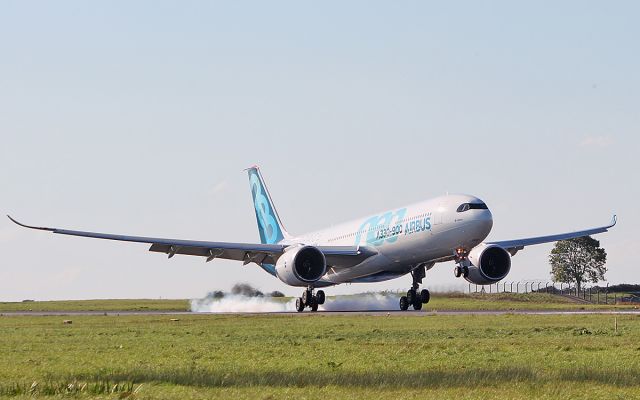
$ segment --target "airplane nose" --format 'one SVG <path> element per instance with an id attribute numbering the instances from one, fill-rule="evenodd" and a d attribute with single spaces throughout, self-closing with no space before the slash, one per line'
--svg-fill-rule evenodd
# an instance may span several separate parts
<path id="1" fill-rule="evenodd" d="M 488 235 L 492 228 L 493 224 L 493 219 L 492 214 L 488 208 L 481 213 L 479 220 L 482 226 L 482 229 L 486 231 L 486 235 Z"/>

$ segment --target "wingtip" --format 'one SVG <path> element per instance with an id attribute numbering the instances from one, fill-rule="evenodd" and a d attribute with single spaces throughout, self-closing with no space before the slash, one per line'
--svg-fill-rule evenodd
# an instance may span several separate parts
<path id="1" fill-rule="evenodd" d="M 614 214 L 611 221 L 611 225 L 610 226 L 612 227 L 616 225 L 617 223 L 617 216 L 618 215 Z"/>
<path id="2" fill-rule="evenodd" d="M 27 225 L 20 222 L 16 220 L 9 215 L 7 214 L 6 216 L 14 223 L 22 227 L 32 229 L 43 230 L 50 231 L 54 231 L 54 229 L 45 227 L 39 227 Z"/>

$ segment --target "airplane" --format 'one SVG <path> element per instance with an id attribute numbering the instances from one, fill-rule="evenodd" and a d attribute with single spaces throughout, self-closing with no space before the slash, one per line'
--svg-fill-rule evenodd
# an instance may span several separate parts
<path id="1" fill-rule="evenodd" d="M 430 299 L 430 292 L 426 289 L 419 290 L 427 271 L 438 263 L 455 261 L 454 275 L 474 284 L 487 285 L 499 282 L 511 271 L 511 257 L 527 246 L 564 240 L 606 232 L 617 223 L 615 214 L 608 225 L 585 230 L 553 235 L 502 241 L 485 241 L 493 226 L 492 214 L 487 205 L 477 197 L 468 195 L 448 195 L 382 212 L 325 229 L 298 236 L 289 234 L 282 223 L 258 166 L 253 166 L 247 169 L 259 235 L 261 243 L 212 242 L 119 235 L 24 225 L 8 215 L 11 221 L 23 227 L 66 235 L 151 244 L 149 251 L 167 254 L 170 259 L 177 254 L 204 257 L 207 263 L 217 258 L 242 261 L 244 265 L 254 263 L 289 286 L 305 288 L 302 296 L 296 299 L 296 310 L 301 313 L 306 308 L 316 311 L 325 301 L 325 291 L 316 289 L 346 283 L 380 282 L 411 274 L 412 286 L 399 300 L 399 310 L 407 311 L 410 306 L 419 311 Z"/>

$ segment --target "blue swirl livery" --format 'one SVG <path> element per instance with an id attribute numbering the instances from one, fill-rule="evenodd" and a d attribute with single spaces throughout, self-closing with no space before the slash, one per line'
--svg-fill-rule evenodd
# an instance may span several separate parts
<path id="1" fill-rule="evenodd" d="M 282 224 L 261 174 L 257 165 L 247 169 L 249 180 L 260 238 L 262 244 L 276 244 L 289 236 Z M 270 264 L 261 264 L 260 266 L 269 273 L 275 276 L 275 266 Z"/>

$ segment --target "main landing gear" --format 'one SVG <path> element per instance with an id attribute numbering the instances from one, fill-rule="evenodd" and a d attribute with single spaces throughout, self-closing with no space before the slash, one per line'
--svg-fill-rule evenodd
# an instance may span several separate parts
<path id="1" fill-rule="evenodd" d="M 313 292 L 314 290 L 312 286 L 310 286 L 303 292 L 302 297 L 296 298 L 296 310 L 301 313 L 307 306 L 314 312 L 318 310 L 318 306 L 324 304 L 325 300 L 325 294 L 323 290 L 318 290 L 314 296 Z"/>
<path id="2" fill-rule="evenodd" d="M 429 302 L 430 298 L 430 293 L 426 288 L 418 292 L 419 286 L 422 282 L 422 280 L 426 275 L 424 267 L 420 267 L 411 272 L 413 280 L 412 288 L 407 291 L 407 295 L 400 298 L 400 310 L 405 311 L 411 306 L 413 306 L 414 310 L 421 310 L 423 305 Z"/>

